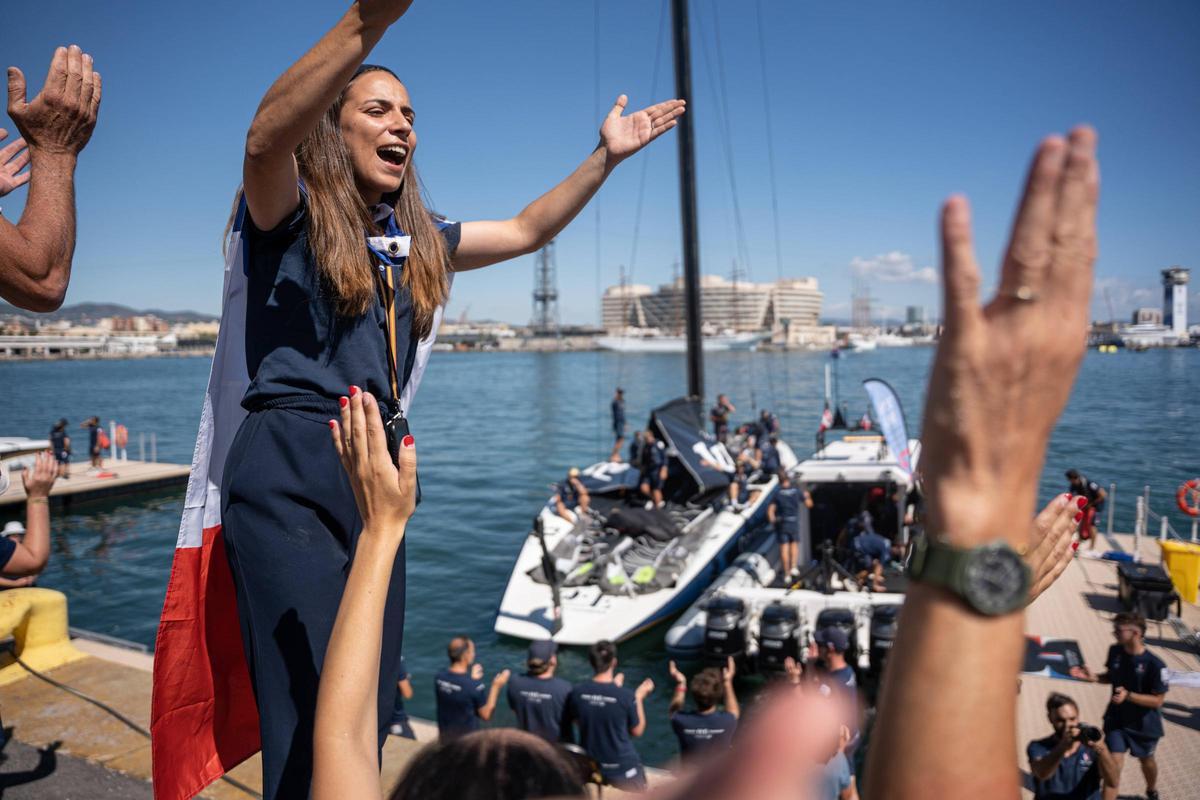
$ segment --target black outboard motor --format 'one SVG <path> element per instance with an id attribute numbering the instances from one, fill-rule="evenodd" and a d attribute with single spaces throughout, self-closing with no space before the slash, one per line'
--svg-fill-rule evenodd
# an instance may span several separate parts
<path id="1" fill-rule="evenodd" d="M 774 603 L 763 609 L 760 619 L 759 636 L 758 670 L 764 674 L 778 673 L 785 670 L 785 660 L 789 657 L 799 661 L 800 657 L 799 626 L 799 614 L 797 608 L 778 603 Z"/>
<path id="2" fill-rule="evenodd" d="M 739 598 L 719 595 L 709 600 L 705 606 L 706 614 L 706 623 L 703 650 L 704 659 L 712 663 L 724 665 L 729 656 L 739 660 L 745 656 L 746 646 L 745 603 Z"/>
<path id="3" fill-rule="evenodd" d="M 854 612 L 849 609 L 841 608 L 827 608 L 818 613 L 814 632 L 826 627 L 836 627 L 842 629 L 846 634 L 849 646 L 845 656 L 847 663 L 853 666 L 857 665 L 858 651 L 856 625 Z"/>
<path id="4" fill-rule="evenodd" d="M 883 668 L 894 644 L 896 637 L 900 605 L 896 604 L 874 606 L 870 626 L 870 654 L 871 672 L 878 675 L 882 674 Z"/>

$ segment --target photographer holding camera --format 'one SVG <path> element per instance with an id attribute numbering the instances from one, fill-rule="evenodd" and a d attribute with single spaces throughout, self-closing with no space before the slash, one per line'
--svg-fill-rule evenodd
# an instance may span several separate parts
<path id="1" fill-rule="evenodd" d="M 1098 727 L 1080 723 L 1077 705 L 1073 699 L 1061 693 L 1050 693 L 1046 704 L 1049 720 L 1055 731 L 1051 736 L 1030 742 L 1027 751 L 1034 784 L 1035 800 L 1048 800 L 1052 798 L 1076 798 L 1080 800 L 1101 800 L 1101 779 L 1108 787 L 1117 785 L 1119 774 L 1116 762 L 1104 743 L 1104 734 Z"/>

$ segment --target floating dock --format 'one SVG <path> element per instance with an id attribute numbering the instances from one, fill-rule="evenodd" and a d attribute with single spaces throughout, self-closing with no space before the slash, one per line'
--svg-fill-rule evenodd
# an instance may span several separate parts
<path id="1" fill-rule="evenodd" d="M 52 508 L 69 508 L 73 503 L 116 496 L 133 494 L 160 488 L 186 484 L 190 471 L 190 465 L 129 460 L 131 461 L 109 461 L 102 470 L 91 470 L 83 462 L 73 463 L 71 477 L 57 480 L 52 488 L 50 497 Z M 0 496 L 0 511 L 23 507 L 26 497 L 19 473 L 13 472 L 11 488 Z"/>
<path id="2" fill-rule="evenodd" d="M 8 746 L 28 779 L 23 786 L 8 785 L 13 797 L 150 797 L 150 745 L 146 738 L 98 708 L 28 674 L 5 655 L 0 657 L 0 708 L 17 744 Z M 66 637 L 65 604 L 59 614 L 53 592 L 40 589 L 22 589 L 0 593 L 0 636 L 19 628 L 29 649 L 24 658 L 56 680 L 106 703 L 145 729 L 149 722 L 152 656 L 85 640 L 31 643 L 31 631 L 53 628 Z M 1115 563 L 1077 557 L 1060 578 L 1027 612 L 1026 630 L 1030 635 L 1077 640 L 1088 665 L 1099 671 L 1111 642 L 1111 616 L 1122 609 L 1116 597 Z M 1163 710 L 1165 734 L 1158 747 L 1159 789 L 1164 798 L 1194 797 L 1200 762 L 1200 689 L 1177 686 L 1170 689 Z M 1051 691 L 1067 693 L 1078 702 L 1082 720 L 1099 725 L 1110 695 L 1109 686 L 1025 675 L 1018 698 L 1018 726 L 1015 745 L 1027 788 L 1030 783 L 1024 745 L 1051 732 L 1043 704 Z M 1200 671 L 1194 631 L 1200 626 L 1200 606 L 1183 603 L 1182 633 L 1167 622 L 1148 622 L 1147 645 L 1173 669 L 1181 672 Z M 384 749 L 382 768 L 384 789 L 391 790 L 414 753 L 437 735 L 433 724 L 413 719 L 418 741 L 390 737 Z M 261 791 L 260 761 L 257 755 L 232 771 L 229 777 L 255 792 Z M 1136 797 L 1145 792 L 1138 762 L 1127 757 L 1122 775 L 1121 796 Z M 200 797 L 241 800 L 253 795 L 228 782 L 217 781 Z M 1157 540 L 1143 539 L 1140 550 L 1144 561 L 1157 563 L 1159 556 Z M 1133 549 L 1133 536 L 1116 535 L 1110 541 L 1129 552 Z M 656 734 L 667 731 L 667 720 L 656 716 L 647 721 Z M 652 785 L 669 779 L 661 770 L 648 770 Z M 35 768 L 35 764 L 57 757 L 59 769 Z M 28 615 L 37 612 L 54 623 L 33 625 Z M 417 691 L 428 691 L 428 678 L 416 677 Z M 604 797 L 625 796 L 607 788 Z"/>

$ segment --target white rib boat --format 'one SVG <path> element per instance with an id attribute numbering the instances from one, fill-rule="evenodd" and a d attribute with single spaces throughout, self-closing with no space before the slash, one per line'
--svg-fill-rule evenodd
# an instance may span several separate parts
<path id="1" fill-rule="evenodd" d="M 537 515 L 545 540 L 545 551 L 535 534 L 526 539 L 515 564 L 496 615 L 496 632 L 527 640 L 551 639 L 566 645 L 588 645 L 601 640 L 624 641 L 685 609 L 737 554 L 740 537 L 760 523 L 779 480 L 773 475 L 750 481 L 749 490 L 758 493 L 753 502 L 735 512 L 723 504 L 734 462 L 726 450 L 700 427 L 698 404 L 681 398 L 655 410 L 650 423 L 669 447 L 669 477 L 663 492 L 677 500 L 666 505 L 662 527 L 647 533 L 615 533 L 614 522 L 626 519 L 618 512 L 641 511 L 641 502 L 627 502 L 637 492 L 638 469 L 628 464 L 605 462 L 590 466 L 581 475 L 590 494 L 594 515 L 574 524 L 556 515 L 553 495 Z M 778 446 L 782 467 L 793 468 L 797 458 L 782 440 Z M 556 613 L 553 588 L 545 576 L 553 570 L 561 602 Z"/>
<path id="2" fill-rule="evenodd" d="M 686 353 L 687 342 L 685 336 L 678 336 L 655 334 L 631 335 L 600 336 L 595 339 L 596 346 L 605 350 L 627 353 Z M 740 351 L 754 350 L 768 335 L 760 333 L 749 332 L 733 334 L 707 335 L 702 337 L 702 347 L 704 352 Z"/>

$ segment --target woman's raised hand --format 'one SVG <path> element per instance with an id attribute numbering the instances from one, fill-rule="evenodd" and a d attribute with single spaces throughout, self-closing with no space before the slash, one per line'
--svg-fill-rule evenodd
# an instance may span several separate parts
<path id="1" fill-rule="evenodd" d="M 1034 519 L 1027 551 L 1024 556 L 1032 575 L 1028 604 L 1032 602 L 1050 587 L 1071 561 L 1073 556 L 1072 543 L 1074 533 L 1077 528 L 1082 503 L 1087 502 L 1081 497 L 1073 497 L 1068 493 L 1054 497 Z"/>
<path id="2" fill-rule="evenodd" d="M 601 144 L 606 148 L 610 162 L 614 164 L 630 156 L 676 125 L 676 121 L 685 111 L 684 100 L 668 100 L 624 116 L 622 116 L 629 99 L 623 93 L 617 99 L 612 109 L 607 116 L 600 130 Z"/>
<path id="3" fill-rule="evenodd" d="M 47 498 L 57 477 L 56 463 L 52 452 L 48 450 L 37 453 L 33 466 L 24 470 L 21 476 L 27 498 Z"/>
<path id="4" fill-rule="evenodd" d="M 341 420 L 329 420 L 334 446 L 352 487 L 364 527 L 378 534 L 402 536 L 407 522 L 415 510 L 416 480 L 416 459 L 415 442 L 411 436 L 406 436 L 401 443 L 398 467 L 392 462 L 377 401 L 373 396 L 355 387 L 350 387 L 350 396 L 338 399 L 341 406 Z"/>
<path id="5" fill-rule="evenodd" d="M 1065 139 L 1055 136 L 1044 140 L 1034 157 L 1002 267 L 998 292 L 985 307 L 979 301 L 980 272 L 973 252 L 969 207 L 964 197 L 953 197 L 944 204 L 941 223 L 944 282 L 945 330 L 938 347 L 925 407 L 922 461 L 929 503 L 929 531 L 963 547 L 1002 537 L 1018 548 L 1028 540 L 1038 481 L 1050 432 L 1064 407 L 1085 348 L 1093 263 L 1096 255 L 1095 219 L 1099 188 L 1095 132 L 1079 126 Z"/>

